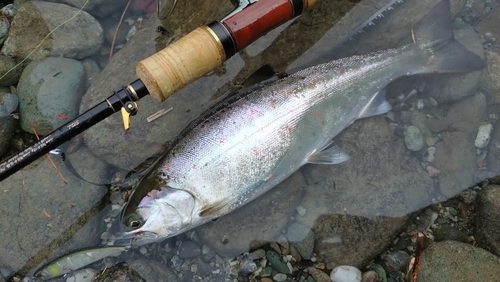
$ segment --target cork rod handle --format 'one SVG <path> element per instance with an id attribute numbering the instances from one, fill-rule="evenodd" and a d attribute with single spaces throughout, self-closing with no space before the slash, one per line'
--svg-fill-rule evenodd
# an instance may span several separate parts
<path id="1" fill-rule="evenodd" d="M 219 66 L 226 60 L 223 48 L 219 41 L 218 37 L 206 25 L 198 28 L 162 50 L 136 64 L 136 71 L 137 75 L 145 85 L 152 97 L 161 102 L 167 99 L 171 95 L 188 84 Z"/>

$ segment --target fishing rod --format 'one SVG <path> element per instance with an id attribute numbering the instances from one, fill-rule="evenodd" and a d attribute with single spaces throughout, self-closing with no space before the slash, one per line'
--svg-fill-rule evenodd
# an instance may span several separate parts
<path id="1" fill-rule="evenodd" d="M 316 4 L 320 0 L 240 0 L 240 5 L 231 13 L 223 19 L 198 28 L 155 54 L 141 61 L 136 64 L 136 72 L 138 79 L 117 91 L 100 103 L 74 119 L 63 125 L 23 151 L 0 164 L 0 181 L 1 181 L 40 157 L 116 112 L 121 111 L 125 130 L 130 128 L 130 117 L 136 113 L 138 108 L 137 101 L 149 94 L 160 103 L 164 101 L 177 91 L 195 80 L 220 66 L 222 63 L 269 31 L 293 18 L 298 16 Z"/>

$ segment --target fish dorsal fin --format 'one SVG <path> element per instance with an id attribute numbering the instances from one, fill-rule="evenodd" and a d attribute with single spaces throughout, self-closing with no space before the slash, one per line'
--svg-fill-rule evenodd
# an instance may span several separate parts
<path id="1" fill-rule="evenodd" d="M 309 163 L 318 164 L 338 164 L 347 161 L 350 157 L 345 153 L 337 146 L 329 146 L 322 150 L 316 152 L 309 156 L 308 161 Z"/>
<path id="2" fill-rule="evenodd" d="M 374 116 L 386 113 L 390 111 L 392 107 L 389 103 L 385 98 L 385 89 L 380 90 L 380 91 L 375 93 L 372 97 L 372 98 L 363 109 L 358 117 L 358 119 L 363 118 Z"/>
<path id="3" fill-rule="evenodd" d="M 225 199 L 223 199 L 205 207 L 199 212 L 199 216 L 202 217 L 207 217 L 213 215 L 214 215 L 219 211 L 226 207 L 231 201 L 231 199 L 227 198 Z"/>

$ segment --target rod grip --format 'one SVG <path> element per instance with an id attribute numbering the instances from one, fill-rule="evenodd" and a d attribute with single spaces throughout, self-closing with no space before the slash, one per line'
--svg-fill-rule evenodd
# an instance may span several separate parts
<path id="1" fill-rule="evenodd" d="M 136 72 L 138 77 L 144 84 L 152 97 L 161 102 L 165 100 L 178 90 L 221 65 L 226 59 L 226 55 L 222 44 L 214 32 L 208 26 L 202 26 L 193 31 L 155 54 L 141 61 L 136 64 Z"/>

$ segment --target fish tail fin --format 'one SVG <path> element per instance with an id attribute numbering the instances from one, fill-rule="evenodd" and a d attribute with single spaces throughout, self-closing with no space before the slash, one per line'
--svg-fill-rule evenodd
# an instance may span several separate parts
<path id="1" fill-rule="evenodd" d="M 443 73 L 455 73 L 468 72 L 481 69 L 485 64 L 478 55 L 470 51 L 461 44 L 454 40 L 452 25 L 450 18 L 450 5 L 449 0 L 441 0 L 422 20 L 420 26 L 416 29 L 414 38 L 416 47 L 422 51 L 428 58 L 422 62 L 425 64 L 422 73 L 430 73 L 434 72 Z"/>

